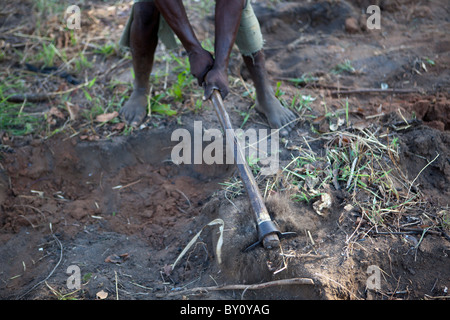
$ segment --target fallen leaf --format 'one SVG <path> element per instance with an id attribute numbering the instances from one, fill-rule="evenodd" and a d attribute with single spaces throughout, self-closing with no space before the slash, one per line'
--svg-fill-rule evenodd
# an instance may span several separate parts
<path id="1" fill-rule="evenodd" d="M 107 263 L 119 263 L 121 262 L 121 258 L 118 255 L 114 254 L 109 256 L 105 259 L 106 264 Z"/>
<path id="2" fill-rule="evenodd" d="M 338 130 L 338 125 L 333 123 L 329 125 L 329 127 L 330 131 L 331 131 L 333 132 Z"/>
<path id="3" fill-rule="evenodd" d="M 108 293 L 102 290 L 96 293 L 96 298 L 102 300 L 107 298 L 108 294 Z"/>
<path id="4" fill-rule="evenodd" d="M 70 120 L 72 120 L 73 121 L 77 119 L 79 114 L 80 108 L 78 105 L 70 103 L 71 102 L 66 101 L 65 104 L 67 108 L 68 112 L 69 110 Z"/>
<path id="5" fill-rule="evenodd" d="M 368 121 L 359 121 L 353 124 L 353 128 L 357 129 L 362 131 L 363 130 L 367 128 L 370 124 Z"/>
<path id="6" fill-rule="evenodd" d="M 113 111 L 115 112 L 102 114 L 97 116 L 95 120 L 98 122 L 107 122 L 117 117 L 118 117 L 119 113 L 117 111 Z"/>
<path id="7" fill-rule="evenodd" d="M 330 208 L 331 208 L 332 203 L 332 199 L 330 195 L 327 193 L 323 193 L 321 196 L 320 200 L 319 200 L 314 203 L 313 202 L 313 207 L 317 214 L 324 216 L 325 212 L 326 211 Z"/>
<path id="8" fill-rule="evenodd" d="M 170 275 L 172 271 L 173 270 L 171 265 L 167 265 L 167 263 L 163 268 L 164 273 L 168 276 L 170 276 Z"/>
<path id="9" fill-rule="evenodd" d="M 101 138 L 97 135 L 81 135 L 80 138 L 82 140 L 92 141 L 96 141 L 100 139 Z"/>
<path id="10" fill-rule="evenodd" d="M 120 122 L 112 126 L 111 130 L 114 131 L 120 131 L 125 127 L 125 123 L 124 122 Z"/>
<path id="11" fill-rule="evenodd" d="M 344 208 L 345 211 L 349 212 L 353 210 L 354 209 L 353 205 L 349 204 L 347 204 Z"/>
<path id="12" fill-rule="evenodd" d="M 56 107 L 51 107 L 51 109 L 46 113 L 50 116 L 54 116 L 58 118 L 63 119 L 65 118 L 64 114 Z"/>
<path id="13" fill-rule="evenodd" d="M 129 258 L 129 254 L 127 253 L 125 253 L 120 255 L 114 254 L 113 254 L 107 257 L 105 260 L 106 263 L 122 263 L 128 259 Z"/>
<path id="14" fill-rule="evenodd" d="M 125 254 L 121 254 L 120 256 L 124 262 L 126 260 L 129 258 L 129 253 L 123 253 Z"/>

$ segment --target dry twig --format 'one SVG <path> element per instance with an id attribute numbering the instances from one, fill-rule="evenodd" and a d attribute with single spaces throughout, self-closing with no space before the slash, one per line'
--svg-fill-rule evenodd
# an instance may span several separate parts
<path id="1" fill-rule="evenodd" d="M 258 284 L 246 285 L 234 284 L 236 285 L 228 285 L 205 287 L 198 287 L 181 291 L 175 292 L 170 293 L 169 296 L 181 294 L 200 292 L 216 291 L 231 290 L 244 290 L 244 292 L 248 290 L 258 290 L 276 286 L 289 285 L 313 285 L 314 281 L 309 278 L 292 278 L 290 279 L 285 279 L 272 281 Z"/>

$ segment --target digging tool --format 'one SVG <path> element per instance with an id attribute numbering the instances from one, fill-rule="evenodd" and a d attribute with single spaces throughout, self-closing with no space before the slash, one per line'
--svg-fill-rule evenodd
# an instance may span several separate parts
<path id="1" fill-rule="evenodd" d="M 233 151 L 235 161 L 245 188 L 247 192 L 253 212 L 254 212 L 257 224 L 258 236 L 258 241 L 244 250 L 247 251 L 262 243 L 264 248 L 269 249 L 278 247 L 281 237 L 294 234 L 293 232 L 281 233 L 281 232 L 271 219 L 265 206 L 263 198 L 259 190 L 254 177 L 244 157 L 244 155 L 238 140 L 235 134 L 221 96 L 218 90 L 214 90 L 212 95 L 211 100 L 223 129 L 226 132 L 227 144 L 235 149 Z"/>

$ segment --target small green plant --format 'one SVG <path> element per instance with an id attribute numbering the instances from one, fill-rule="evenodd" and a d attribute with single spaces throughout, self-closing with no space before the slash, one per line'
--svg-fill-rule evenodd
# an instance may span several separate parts
<path id="1" fill-rule="evenodd" d="M 161 93 L 154 96 L 150 99 L 150 103 L 151 113 L 155 112 L 162 115 L 172 116 L 177 114 L 177 111 L 172 109 L 171 108 L 170 104 L 160 102 L 165 97 L 165 93 Z"/>
<path id="2" fill-rule="evenodd" d="M 276 86 L 275 95 L 277 98 L 281 98 L 285 93 L 285 92 L 281 90 L 281 82 L 279 82 L 281 81 L 277 82 Z"/>
<path id="3" fill-rule="evenodd" d="M 6 75 L 3 79 L 0 85 L 0 128 L 10 134 L 16 136 L 26 135 L 32 133 L 42 127 L 45 120 L 45 113 L 30 113 L 27 111 L 34 106 L 25 100 L 21 103 L 12 103 L 7 100 L 13 95 L 11 92 L 15 94 L 22 94 L 25 90 L 25 84 L 22 78 L 12 75 Z"/>
<path id="4" fill-rule="evenodd" d="M 84 54 L 83 52 L 80 52 L 78 57 L 79 58 L 75 60 L 75 69 L 78 73 L 79 72 L 85 69 L 89 69 L 92 68 L 92 64 L 87 58 Z"/>
<path id="5" fill-rule="evenodd" d="M 247 162 L 250 168 L 251 169 L 254 176 L 257 176 L 261 170 L 261 168 L 258 163 L 260 159 L 254 156 L 255 155 L 251 155 L 246 158 Z"/>
<path id="6" fill-rule="evenodd" d="M 390 143 L 390 147 L 391 149 L 396 151 L 397 153 L 398 151 L 399 145 L 398 141 L 398 137 L 394 137 L 391 141 Z"/>
<path id="7" fill-rule="evenodd" d="M 57 52 L 56 48 L 53 43 L 46 44 L 48 43 L 43 42 L 41 51 L 35 56 L 35 60 L 38 61 L 42 61 L 44 67 L 53 67 L 55 64 L 55 58 L 57 55 L 56 51 Z"/>
<path id="8" fill-rule="evenodd" d="M 67 7 L 67 4 L 58 0 L 35 0 L 34 3 L 35 9 L 42 19 L 44 19 L 49 16 L 56 15 L 58 15 L 64 12 Z"/>
<path id="9" fill-rule="evenodd" d="M 282 169 L 286 174 L 285 180 L 291 187 L 295 191 L 291 197 L 294 201 L 303 201 L 308 203 L 322 194 L 320 191 L 323 187 L 331 178 L 331 174 L 318 165 L 320 163 L 321 159 L 316 156 L 311 150 L 308 151 L 304 150 L 301 155 L 293 158 L 289 164 Z"/>
<path id="10" fill-rule="evenodd" d="M 202 99 L 196 99 L 195 102 L 194 108 L 194 112 L 199 112 L 197 111 L 201 110 L 203 103 Z"/>
<path id="11" fill-rule="evenodd" d="M 251 110 L 255 108 L 256 104 L 254 104 L 246 111 L 240 112 L 240 115 L 244 118 L 242 123 L 240 127 L 241 128 L 243 128 L 246 123 L 248 120 L 250 116 Z"/>
<path id="12" fill-rule="evenodd" d="M 352 65 L 350 60 L 346 59 L 345 61 L 337 65 L 332 69 L 332 73 L 336 74 L 347 73 L 355 73 L 356 70 L 355 69 Z"/>
<path id="13" fill-rule="evenodd" d="M 348 98 L 347 98 L 344 106 L 345 110 L 346 121 L 347 127 L 349 124 L 349 107 Z"/>
<path id="14" fill-rule="evenodd" d="M 431 66 L 435 66 L 436 65 L 434 60 L 431 59 L 427 57 L 424 57 L 423 59 L 427 64 Z"/>
<path id="15" fill-rule="evenodd" d="M 182 71 L 184 72 L 180 72 L 177 76 L 177 81 L 174 83 L 172 85 L 169 89 L 170 94 L 174 97 L 176 101 L 183 101 L 183 92 L 186 87 L 189 86 L 187 79 L 189 75 L 187 75 L 186 71 Z"/>
<path id="16" fill-rule="evenodd" d="M 315 98 L 310 95 L 297 95 L 295 96 L 294 96 L 290 105 L 291 109 L 295 110 L 298 112 L 300 112 L 305 109 L 310 109 L 310 105 L 313 104 L 311 103 L 317 99 Z"/>
<path id="17" fill-rule="evenodd" d="M 239 178 L 238 178 L 234 176 L 227 180 L 218 184 L 223 186 L 225 191 L 225 197 L 230 200 L 234 198 L 235 198 L 243 193 L 244 189 L 242 182 Z"/>
<path id="18" fill-rule="evenodd" d="M 176 80 L 168 89 L 169 96 L 171 96 L 177 101 L 182 102 L 185 96 L 189 94 L 193 94 L 194 90 L 194 85 L 195 81 L 194 77 L 190 73 L 190 65 L 188 57 L 183 58 L 177 57 L 173 54 L 170 54 L 172 61 L 176 63 L 173 69 L 173 71 L 177 73 L 177 76 Z"/>
<path id="19" fill-rule="evenodd" d="M 90 273 L 87 273 L 83 276 L 82 281 L 84 283 L 85 283 L 89 282 L 93 275 L 93 274 L 89 272 Z"/>
<path id="20" fill-rule="evenodd" d="M 292 83 L 297 86 L 303 86 L 310 83 L 315 82 L 319 80 L 319 78 L 314 76 L 310 74 L 304 74 L 299 78 L 291 78 L 285 79 L 288 81 Z"/>
<path id="21" fill-rule="evenodd" d="M 107 43 L 103 45 L 94 50 L 94 53 L 100 54 L 104 56 L 104 58 L 107 58 L 117 53 L 117 48 L 115 44 Z"/>

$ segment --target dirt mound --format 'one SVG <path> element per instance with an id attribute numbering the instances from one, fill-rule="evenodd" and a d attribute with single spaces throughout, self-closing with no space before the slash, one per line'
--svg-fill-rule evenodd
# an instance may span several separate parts
<path id="1" fill-rule="evenodd" d="M 428 97 L 418 97 L 416 101 L 413 101 L 409 109 L 416 114 L 417 118 L 421 119 L 429 126 L 442 131 L 450 131 L 450 102 L 448 97 L 442 96 L 435 96 L 427 98 Z"/>
<path id="2" fill-rule="evenodd" d="M 308 205 L 292 202 L 284 195 L 275 194 L 269 198 L 266 204 L 274 221 L 282 232 L 296 232 L 297 236 L 283 239 L 281 249 L 272 251 L 260 247 L 248 252 L 242 251 L 257 240 L 254 221 L 245 199 L 237 199 L 231 202 L 227 199 L 215 199 L 205 207 L 203 214 L 226 221 L 222 254 L 223 264 L 219 266 L 222 271 L 219 279 L 228 283 L 256 283 L 298 278 L 314 279 L 314 285 L 283 286 L 255 291 L 250 290 L 242 292 L 240 299 L 377 299 L 376 291 L 370 290 L 369 277 L 375 268 L 384 274 L 377 292 L 384 292 L 397 298 L 414 299 L 428 286 L 438 279 L 433 289 L 443 293 L 447 284 L 441 274 L 448 262 L 448 256 L 439 252 L 448 251 L 448 242 L 438 234 L 428 235 L 419 251 L 414 250 L 420 239 L 414 235 L 407 234 L 403 237 L 395 237 L 389 232 L 372 232 L 361 218 L 355 208 L 349 209 L 343 205 L 341 196 L 337 191 L 333 196 L 333 206 L 327 215 L 321 217 Z M 436 272 L 432 272 L 428 265 L 432 259 Z M 217 240 L 217 235 L 213 234 L 212 244 Z M 416 277 L 422 279 L 417 282 Z"/>
<path id="3" fill-rule="evenodd" d="M 173 230 L 187 230 L 197 217 L 204 202 L 217 188 L 220 181 L 228 174 L 226 166 L 176 166 L 170 162 L 170 136 L 165 132 L 160 133 L 142 134 L 136 137 L 91 143 L 62 140 L 52 140 L 45 143 L 33 142 L 7 155 L 4 160 L 7 178 L 2 180 L 2 230 L 1 239 L 6 245 L 2 248 L 7 252 L 21 250 L 16 243 L 24 237 L 24 228 L 36 237 L 41 232 L 42 239 L 35 238 L 28 244 L 40 242 L 56 244 L 49 233 L 56 234 L 65 248 L 70 243 L 69 248 L 83 246 L 86 240 L 78 239 L 82 232 L 100 235 L 109 241 L 127 239 L 131 236 L 145 242 L 150 249 L 152 259 L 159 261 L 164 257 L 174 256 L 182 244 L 172 245 L 181 234 Z M 24 275 L 41 270 L 40 266 L 49 264 L 53 255 L 35 247 L 29 247 L 27 253 L 7 254 L 4 263 L 16 268 L 8 268 L 8 278 L 24 273 L 26 266 L 13 263 L 20 256 L 32 253 L 32 262 Z M 7 288 L 15 288 L 24 277 L 19 277 L 1 288 L 3 296 L 14 296 Z M 107 256 L 93 248 L 88 249 L 92 259 L 100 259 L 100 264 Z M 31 286 L 38 281 L 30 278 L 23 285 Z M 117 251 L 116 245 L 106 249 L 111 254 Z M 98 250 L 105 250 L 104 244 L 98 244 Z M 14 293 L 14 295 L 23 294 L 24 290 Z M 30 260 L 23 260 L 27 265 Z"/>
<path id="4" fill-rule="evenodd" d="M 402 153 L 400 162 L 403 169 L 407 174 L 410 181 L 415 180 L 419 188 L 429 195 L 432 202 L 437 205 L 445 206 L 450 204 L 450 134 L 447 132 L 441 132 L 425 126 L 406 132 L 400 136 Z"/>
<path id="5" fill-rule="evenodd" d="M 408 289 L 402 295 L 407 298 L 419 297 L 423 291 L 419 282 L 410 283 L 409 278 L 419 276 L 425 286 L 442 277 L 429 271 L 429 260 L 439 273 L 446 268 L 447 258 L 439 253 L 448 250 L 444 237 L 431 231 L 422 239 L 419 251 L 413 247 L 420 240 L 413 235 L 392 238 L 372 230 L 369 224 L 365 225 L 358 209 L 345 207 L 346 197 L 341 191 L 330 191 L 332 205 L 325 215 L 319 215 L 313 205 L 292 201 L 288 193 L 271 193 L 266 203 L 271 216 L 282 232 L 295 232 L 296 236 L 283 239 L 279 250 L 266 250 L 260 247 L 244 253 L 247 247 L 257 240 L 255 220 L 245 195 L 229 198 L 218 184 L 232 173 L 230 166 L 176 166 L 167 161 L 170 148 L 167 131 L 142 131 L 137 134 L 112 141 L 86 142 L 56 138 L 41 144 L 33 143 L 20 147 L 4 157 L 7 178 L 2 180 L 2 249 L 5 282 L 0 288 L 2 297 L 36 299 L 46 297 L 50 292 L 66 294 L 67 268 L 76 265 L 82 270 L 83 281 L 82 290 L 76 293 L 78 298 L 95 298 L 97 293 L 103 290 L 111 295 L 117 293 L 115 287 L 119 280 L 121 297 L 130 299 L 147 298 L 179 299 L 182 294 L 195 298 L 238 298 L 233 291 L 219 291 L 206 294 L 204 290 L 185 290 L 184 285 L 195 280 L 197 287 L 211 287 L 218 283 L 243 285 L 297 278 L 313 279 L 314 284 L 283 286 L 241 292 L 239 297 L 249 299 L 343 299 L 374 298 L 374 293 L 367 289 L 367 269 L 374 265 L 383 270 L 391 269 L 390 276 L 382 282 L 381 292 L 392 292 L 399 285 Z M 209 227 L 173 270 L 169 267 L 197 232 L 216 219 L 224 221 L 223 245 L 221 253 L 222 263 L 218 264 L 216 249 L 218 234 L 217 228 Z M 448 177 L 448 163 L 435 162 L 432 169 L 418 181 L 432 190 L 446 185 Z M 426 128 L 405 133 L 404 142 L 408 148 L 418 145 L 416 139 L 434 135 L 437 131 Z M 436 186 L 431 176 L 436 176 L 439 169 L 445 174 L 442 186 Z M 438 280 L 433 290 L 444 290 L 445 284 Z M 435 139 L 435 147 L 440 148 L 446 142 Z M 404 147 L 405 157 L 413 151 Z M 409 170 L 419 170 L 418 164 Z M 420 153 L 424 157 L 431 154 Z"/>

